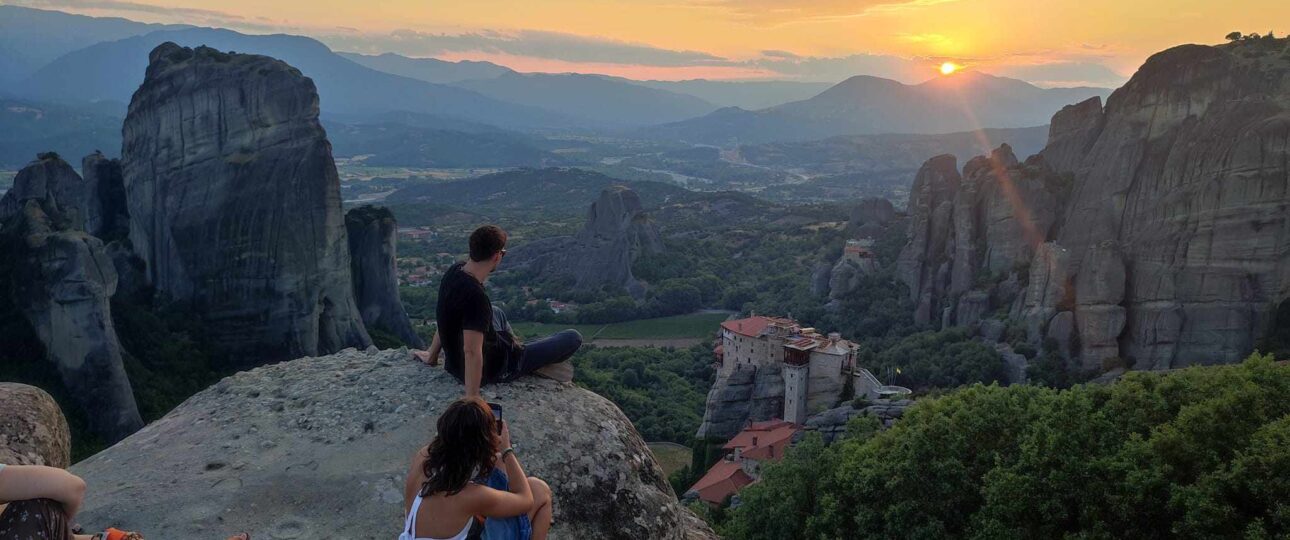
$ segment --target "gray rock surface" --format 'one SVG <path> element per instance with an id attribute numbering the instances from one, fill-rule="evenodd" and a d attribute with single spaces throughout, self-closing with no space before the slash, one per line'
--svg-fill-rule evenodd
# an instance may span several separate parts
<path id="1" fill-rule="evenodd" d="M 70 452 L 71 444 L 69 426 L 60 408 L 50 395 L 36 387 L 15 383 L 0 382 L 0 411 L 5 411 L 0 417 L 0 463 L 11 465 L 42 465 L 66 469 L 70 464 Z"/>
<path id="2" fill-rule="evenodd" d="M 929 324 L 934 313 L 939 313 L 942 296 L 949 285 L 947 267 L 952 247 L 954 198 L 962 179 L 958 171 L 955 157 L 947 154 L 930 158 L 920 169 L 915 178 L 908 205 L 909 224 L 907 241 L 898 258 L 896 273 L 909 288 L 912 301 L 919 305 L 914 320 L 919 324 Z"/>
<path id="3" fill-rule="evenodd" d="M 120 160 L 116 159 L 109 159 L 99 151 L 82 158 L 82 174 L 87 194 L 85 229 L 88 233 L 97 237 L 106 242 L 126 238 L 129 233 L 128 209 Z"/>
<path id="4" fill-rule="evenodd" d="M 1024 164 L 997 166 L 999 155 L 970 161 L 962 174 L 960 190 L 922 173 L 910 196 L 911 228 L 900 271 L 917 306 L 916 319 L 925 323 L 947 299 L 946 288 L 959 293 L 983 271 L 1030 266 L 1030 286 L 1012 314 L 1025 318 L 1032 339 L 1039 340 L 1056 311 L 1074 310 L 1083 367 L 1100 367 L 1101 362 L 1117 356 L 1138 366 L 1164 369 L 1202 363 L 1233 362 L 1245 357 L 1271 325 L 1271 310 L 1290 295 L 1290 211 L 1290 65 L 1282 53 L 1286 42 L 1253 40 L 1216 46 L 1184 45 L 1155 54 L 1104 105 L 1095 98 L 1062 109 L 1052 118 L 1048 147 Z M 939 218 L 950 192 L 976 197 L 975 205 L 956 199 L 947 218 Z M 1065 248 L 1061 258 L 1034 252 L 1037 240 Z M 942 158 L 932 158 L 923 169 L 945 168 Z M 985 240 L 963 245 L 965 233 Z M 938 281 L 948 263 L 950 284 Z M 1000 191 L 986 189 L 991 178 Z"/>
<path id="5" fill-rule="evenodd" d="M 431 440 L 438 415 L 461 394 L 461 386 L 444 371 L 415 362 L 406 349 L 369 353 L 347 350 L 327 357 L 299 359 L 239 373 L 190 398 L 172 412 L 122 442 L 72 467 L 94 489 L 77 519 L 89 529 L 110 525 L 145 531 L 150 538 L 213 538 L 248 529 L 255 538 L 393 538 L 402 524 L 402 485 L 412 454 Z M 552 539 L 715 539 L 708 526 L 680 505 L 652 454 L 629 421 L 612 403 L 577 386 L 527 377 L 513 384 L 484 387 L 484 398 L 503 404 L 526 473 L 544 478 L 554 488 L 556 521 Z"/>
<path id="6" fill-rule="evenodd" d="M 392 212 L 383 207 L 361 206 L 349 210 L 345 215 L 355 296 L 365 326 L 369 329 L 380 329 L 397 337 L 409 346 L 421 349 L 425 348 L 424 340 L 415 332 L 400 298 L 396 265 L 396 243 L 397 223 Z"/>
<path id="7" fill-rule="evenodd" d="M 749 421 L 762 421 L 783 417 L 784 389 L 782 366 L 777 363 L 765 366 L 738 365 L 727 377 L 718 377 L 710 390 L 706 401 L 704 419 L 695 437 L 725 440 L 735 436 Z"/>
<path id="8" fill-rule="evenodd" d="M 548 276 L 563 275 L 571 277 L 577 287 L 622 287 L 639 300 L 644 297 L 645 284 L 636 279 L 631 270 L 632 262 L 641 254 L 662 252 L 662 241 L 650 215 L 643 210 L 638 194 L 625 186 L 612 186 L 604 190 L 589 209 L 586 224 L 576 235 L 569 237 L 550 237 L 527 243 L 512 250 L 505 260 L 501 270 L 526 269 Z"/>
<path id="9" fill-rule="evenodd" d="M 839 300 L 852 292 L 860 285 L 862 278 L 879 272 L 881 268 L 876 258 L 869 257 L 865 258 L 857 258 L 844 256 L 830 269 L 828 285 L 829 299 L 834 300 Z"/>
<path id="10" fill-rule="evenodd" d="M 14 179 L 13 185 L 0 199 L 0 222 L 6 222 L 23 213 L 27 201 L 37 201 L 51 218 L 57 221 L 53 225 L 59 229 L 84 230 L 88 192 L 83 180 L 68 163 L 55 153 L 42 153 L 21 169 Z"/>
<path id="11" fill-rule="evenodd" d="M 54 367 L 72 399 L 86 414 L 89 429 L 102 439 L 113 443 L 143 426 L 122 361 L 121 349 L 112 321 L 110 300 L 118 285 L 116 271 L 100 240 L 76 228 L 81 208 L 61 201 L 84 200 L 82 179 L 56 155 L 47 154 L 18 174 L 12 193 L 20 193 L 20 213 L 5 220 L 3 234 L 10 239 L 13 274 L 7 293 L 31 326 L 45 350 L 46 360 Z"/>
<path id="12" fill-rule="evenodd" d="M 319 98 L 312 81 L 287 64 L 264 56 L 224 53 L 205 47 L 190 49 L 166 42 L 152 51 L 143 83 L 133 96 L 123 128 L 122 166 L 130 217 L 130 241 L 146 265 L 148 280 L 162 299 L 183 303 L 203 317 L 209 335 L 245 363 L 291 358 L 371 345 L 354 299 L 338 179 L 329 144 L 318 118 Z"/>
<path id="13" fill-rule="evenodd" d="M 820 433 L 825 443 L 831 443 L 841 437 L 845 436 L 848 422 L 858 416 L 867 415 L 876 417 L 881 423 L 884 428 L 890 427 L 903 416 L 904 412 L 913 404 L 913 400 L 897 400 L 893 401 L 879 401 L 861 408 L 857 409 L 850 403 L 818 413 L 807 418 L 803 426 L 806 433 L 812 431 Z"/>
<path id="14" fill-rule="evenodd" d="M 888 199 L 873 197 L 863 199 L 852 208 L 849 215 L 848 228 L 855 230 L 870 224 L 884 225 L 895 219 L 897 215 L 894 207 Z"/>

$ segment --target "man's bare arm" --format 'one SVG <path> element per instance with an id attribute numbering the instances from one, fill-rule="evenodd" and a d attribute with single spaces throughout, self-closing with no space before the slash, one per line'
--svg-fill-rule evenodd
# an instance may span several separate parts
<path id="1" fill-rule="evenodd" d="M 465 392 L 466 397 L 479 397 L 482 379 L 484 334 L 478 331 L 470 330 L 463 330 L 464 354 L 465 358 L 464 375 Z"/>
<path id="2" fill-rule="evenodd" d="M 432 338 L 430 346 L 428 350 L 429 356 L 427 363 L 432 366 L 438 365 L 442 346 L 437 329 Z"/>

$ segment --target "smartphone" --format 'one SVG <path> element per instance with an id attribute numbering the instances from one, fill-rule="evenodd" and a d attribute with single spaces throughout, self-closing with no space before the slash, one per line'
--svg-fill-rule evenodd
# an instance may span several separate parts
<path id="1" fill-rule="evenodd" d="M 491 409 L 496 422 L 498 434 L 500 434 L 502 430 L 503 407 L 499 404 L 493 403 L 488 403 L 489 408 Z"/>

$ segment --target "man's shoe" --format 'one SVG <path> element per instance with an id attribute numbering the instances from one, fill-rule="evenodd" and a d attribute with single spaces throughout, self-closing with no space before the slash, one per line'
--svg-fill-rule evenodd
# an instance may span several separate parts
<path id="1" fill-rule="evenodd" d="M 544 366 L 532 372 L 536 375 L 561 382 L 571 382 L 573 379 L 574 369 L 571 361 L 567 360 Z"/>

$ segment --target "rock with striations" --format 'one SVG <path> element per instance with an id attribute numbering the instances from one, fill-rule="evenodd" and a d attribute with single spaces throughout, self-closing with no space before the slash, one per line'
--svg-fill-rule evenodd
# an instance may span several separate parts
<path id="1" fill-rule="evenodd" d="M 696 435 L 700 439 L 729 439 L 743 429 L 748 422 L 769 420 L 783 416 L 784 386 L 781 364 L 770 364 L 765 366 L 739 365 L 725 377 L 719 376 L 710 390 L 706 400 L 704 419 Z"/>
<path id="2" fill-rule="evenodd" d="M 863 199 L 852 208 L 849 215 L 848 228 L 855 229 L 871 224 L 884 225 L 892 221 L 897 217 L 895 208 L 889 200 L 884 198 L 871 197 Z"/>
<path id="3" fill-rule="evenodd" d="M 632 264 L 640 255 L 660 253 L 663 249 L 661 238 L 649 214 L 644 211 L 639 196 L 629 188 L 622 186 L 613 186 L 603 190 L 598 199 L 590 207 L 584 227 L 574 236 L 544 238 L 513 249 L 504 260 L 503 270 L 526 269 L 545 276 L 568 276 L 578 288 L 621 287 L 638 299 L 643 298 L 647 287 L 632 274 Z"/>
<path id="4" fill-rule="evenodd" d="M 1195 364 L 1238 361 L 1248 355 L 1273 324 L 1272 312 L 1290 296 L 1290 212 L 1290 66 L 1283 54 L 1290 40 L 1268 38 L 1215 46 L 1185 45 L 1153 55 L 1126 84 L 1102 103 L 1095 98 L 1064 108 L 1052 118 L 1048 147 L 1021 166 L 1005 167 L 1007 178 L 992 173 L 1001 189 L 992 194 L 977 185 L 975 205 L 954 204 L 953 211 L 975 210 L 970 219 L 956 214 L 933 224 L 926 182 L 916 182 L 911 197 L 911 230 L 900 270 L 917 304 L 916 318 L 925 321 L 952 298 L 943 291 L 962 291 L 967 283 L 980 281 L 977 271 L 1030 266 L 1030 284 L 1010 312 L 1025 319 L 1032 340 L 1040 340 L 1057 311 L 1072 311 L 1082 367 L 1095 368 L 1116 356 L 1140 368 L 1165 369 Z M 963 233 L 980 234 L 989 244 L 961 244 Z M 962 185 L 972 184 L 971 162 L 963 174 Z M 948 249 L 928 239 L 950 236 Z M 1035 239 L 1062 251 L 1043 251 Z M 947 200 L 942 189 L 935 200 Z M 935 157 L 923 169 L 936 166 Z"/>
<path id="5" fill-rule="evenodd" d="M 383 207 L 361 206 L 349 210 L 345 215 L 355 296 L 364 324 L 369 330 L 378 329 L 394 335 L 408 345 L 420 349 L 425 349 L 425 342 L 415 331 L 400 299 L 396 263 L 396 243 L 397 223 L 392 212 Z"/>
<path id="6" fill-rule="evenodd" d="M 1074 268 L 1083 273 L 1089 247 L 1113 239 L 1120 247 L 1127 276 L 1123 301 L 1126 337 L 1119 355 L 1141 367 L 1170 368 L 1194 364 L 1237 361 L 1245 357 L 1270 325 L 1272 308 L 1290 295 L 1290 238 L 1282 233 L 1290 224 L 1290 99 L 1290 64 L 1282 54 L 1289 41 L 1268 39 L 1217 46 L 1184 45 L 1154 55 L 1105 103 L 1103 125 L 1075 168 L 1076 180 L 1060 241 L 1072 250 Z M 1115 329 L 1109 319 L 1105 332 Z"/>
<path id="7" fill-rule="evenodd" d="M 956 304 L 971 290 L 980 289 L 989 299 L 1010 296 L 1009 292 L 993 290 L 1008 280 L 1016 280 L 1015 274 L 1029 264 L 1036 250 L 1051 234 L 1065 185 L 1040 157 L 1020 163 L 1008 145 L 1003 144 L 988 156 L 979 156 L 966 163 L 961 174 L 955 170 L 952 157 L 944 156 L 928 160 L 916 179 L 909 206 L 910 219 L 908 241 L 898 261 L 897 272 L 909 287 L 917 308 L 915 319 L 918 324 L 932 323 L 937 314 L 943 314 L 943 324 L 966 325 L 976 321 L 990 305 L 961 308 Z M 971 302 L 980 302 L 980 295 L 969 295 Z"/>
<path id="8" fill-rule="evenodd" d="M 318 118 L 319 99 L 313 82 L 291 66 L 269 57 L 221 52 L 205 47 L 192 49 L 165 42 L 151 52 L 145 79 L 133 96 L 123 130 L 122 164 L 130 217 L 130 239 L 159 298 L 185 305 L 201 316 L 212 339 L 226 347 L 230 357 L 248 363 L 291 358 L 371 345 L 355 301 L 337 173 L 328 141 Z"/>
<path id="9" fill-rule="evenodd" d="M 143 426 L 122 359 L 122 352 L 112 321 L 110 301 L 117 287 L 117 275 L 101 241 L 78 228 L 84 224 L 82 206 L 68 201 L 86 201 L 85 184 L 68 164 L 53 154 L 44 154 L 17 175 L 13 189 L 5 196 L 3 207 L 17 206 L 20 211 L 4 221 L 3 234 L 12 275 L 6 293 L 30 324 L 45 350 L 46 360 L 53 366 L 75 404 L 86 414 L 89 430 L 108 442 L 115 442 Z"/>
<path id="10" fill-rule="evenodd" d="M 49 394 L 38 388 L 22 384 L 5 382 L 0 384 L 0 411 L 5 411 L 0 417 L 0 463 L 11 465 L 41 465 L 62 468 L 70 466 L 70 450 L 71 444 L 69 426 L 60 408 Z"/>
<path id="11" fill-rule="evenodd" d="M 82 175 L 89 195 L 84 230 L 106 242 L 124 239 L 129 235 L 128 209 L 120 160 L 107 158 L 99 151 L 82 158 Z"/>
<path id="12" fill-rule="evenodd" d="M 954 197 L 962 180 L 953 155 L 946 154 L 930 158 L 918 171 L 912 188 L 908 205 L 909 224 L 907 242 L 896 263 L 897 274 L 909 287 L 911 299 L 918 307 L 915 319 L 917 324 L 928 324 L 934 312 L 938 312 L 942 298 L 949 285 L 945 269 L 949 260 L 953 230 L 953 215 Z"/>
<path id="13" fill-rule="evenodd" d="M 445 371 L 420 364 L 404 349 L 370 353 L 348 350 L 326 357 L 299 359 L 239 373 L 190 398 L 172 412 L 122 442 L 74 466 L 71 470 L 101 491 L 87 500 L 77 519 L 91 529 L 113 525 L 161 538 L 204 538 L 248 530 L 255 538 L 389 538 L 397 535 L 402 522 L 404 480 L 412 454 L 432 440 L 436 418 L 463 390 Z M 629 420 L 609 401 L 574 385 L 527 377 L 511 384 L 484 387 L 483 398 L 502 404 L 526 473 L 544 478 L 553 487 L 555 520 L 552 539 L 716 539 L 710 528 L 677 501 L 662 470 Z"/>

